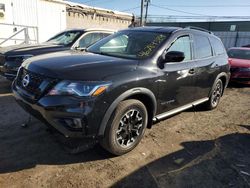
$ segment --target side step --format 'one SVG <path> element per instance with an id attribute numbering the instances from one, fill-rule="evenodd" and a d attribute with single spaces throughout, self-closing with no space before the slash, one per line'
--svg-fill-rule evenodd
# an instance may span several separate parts
<path id="1" fill-rule="evenodd" d="M 183 106 L 177 108 L 161 114 L 157 115 L 153 118 L 153 121 L 155 121 L 163 119 L 171 116 L 178 113 L 193 107 L 205 102 L 209 100 L 209 98 L 207 97 L 205 98 L 203 98 Z"/>

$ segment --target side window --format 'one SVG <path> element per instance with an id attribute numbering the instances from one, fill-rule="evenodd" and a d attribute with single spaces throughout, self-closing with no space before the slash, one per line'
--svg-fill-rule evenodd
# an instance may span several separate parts
<path id="1" fill-rule="evenodd" d="M 196 59 L 199 59 L 208 57 L 212 56 L 212 50 L 209 40 L 206 36 L 196 35 L 195 37 L 194 35 L 195 49 L 195 55 Z"/>
<path id="2" fill-rule="evenodd" d="M 102 33 L 90 33 L 84 36 L 84 37 L 79 40 L 79 45 L 77 45 L 81 48 L 85 48 L 93 44 L 99 40 L 103 38 L 102 35 Z"/>
<path id="3" fill-rule="evenodd" d="M 104 35 L 102 37 L 104 38 L 112 34 L 110 33 L 101 33 Z"/>
<path id="4" fill-rule="evenodd" d="M 184 37 L 179 37 L 170 47 L 168 50 L 169 51 L 179 51 L 184 53 L 185 57 L 185 59 L 183 61 L 191 60 L 191 44 L 190 37 L 188 36 L 182 36 Z"/>
<path id="5" fill-rule="evenodd" d="M 211 43 L 216 55 L 220 55 L 225 53 L 225 49 L 221 41 L 215 38 L 210 37 L 212 38 L 210 38 Z"/>

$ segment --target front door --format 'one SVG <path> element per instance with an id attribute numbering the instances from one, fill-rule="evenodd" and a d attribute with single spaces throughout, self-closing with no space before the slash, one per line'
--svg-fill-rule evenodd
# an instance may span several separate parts
<path id="1" fill-rule="evenodd" d="M 195 73 L 196 67 L 196 63 L 193 59 L 192 50 L 191 36 L 187 35 L 183 35 L 176 38 L 176 39 L 172 44 L 167 50 L 167 52 L 174 51 L 180 51 L 184 53 L 185 59 L 181 62 L 169 62 L 164 64 L 164 68 L 159 70 L 162 72 L 162 76 L 158 79 L 159 91 L 159 97 L 158 95 L 159 103 L 159 108 L 160 106 L 159 112 L 162 113 L 184 105 L 193 102 L 195 98 L 196 93 L 195 84 L 196 78 Z"/>

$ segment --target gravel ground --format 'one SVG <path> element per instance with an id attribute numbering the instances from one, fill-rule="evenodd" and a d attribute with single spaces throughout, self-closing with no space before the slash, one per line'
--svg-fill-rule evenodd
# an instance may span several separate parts
<path id="1" fill-rule="evenodd" d="M 87 151 L 76 154 L 70 154 L 65 148 L 61 139 L 56 139 L 55 135 L 47 131 L 46 127 L 37 120 L 33 120 L 30 126 L 22 129 L 21 124 L 27 120 L 28 116 L 16 103 L 10 92 L 10 83 L 1 79 L 0 81 L 0 187 L 100 187 L 214 187 L 250 187 L 250 87 L 238 87 L 232 86 L 227 89 L 218 108 L 212 111 L 205 111 L 197 107 L 155 124 L 151 130 L 147 130 L 142 142 L 131 153 L 118 157 L 114 157 L 97 145 Z"/>

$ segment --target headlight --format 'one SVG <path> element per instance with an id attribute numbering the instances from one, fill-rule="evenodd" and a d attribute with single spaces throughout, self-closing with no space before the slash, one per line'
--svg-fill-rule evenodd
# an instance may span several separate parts
<path id="1" fill-rule="evenodd" d="M 110 84 L 110 83 L 89 82 L 85 82 L 63 81 L 59 83 L 47 94 L 50 95 L 70 95 L 82 97 L 87 96 L 97 96 L 101 94 L 106 91 Z"/>

